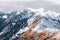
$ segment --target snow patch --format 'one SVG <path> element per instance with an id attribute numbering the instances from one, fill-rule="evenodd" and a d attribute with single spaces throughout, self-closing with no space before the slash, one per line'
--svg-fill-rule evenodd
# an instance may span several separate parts
<path id="1" fill-rule="evenodd" d="M 6 19 L 7 17 L 7 15 L 3 15 L 5 16 L 1 17 Z"/>

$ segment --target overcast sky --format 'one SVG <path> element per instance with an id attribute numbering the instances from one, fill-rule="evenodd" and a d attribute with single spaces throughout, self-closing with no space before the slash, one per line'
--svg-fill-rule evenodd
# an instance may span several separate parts
<path id="1" fill-rule="evenodd" d="M 33 8 L 44 8 L 46 10 L 52 10 L 58 12 L 60 12 L 59 9 L 60 11 L 60 1 L 58 0 L 0 0 L 0 10 L 5 10 L 3 11 L 12 10 L 19 10 L 30 7 Z"/>

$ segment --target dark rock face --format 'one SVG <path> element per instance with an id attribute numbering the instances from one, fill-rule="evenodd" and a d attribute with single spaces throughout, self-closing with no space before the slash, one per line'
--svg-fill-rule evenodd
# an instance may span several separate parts
<path id="1" fill-rule="evenodd" d="M 1 15 L 0 15 L 1 17 L 0 17 L 0 40 L 12 40 L 11 38 L 12 38 L 13 35 L 15 35 L 21 29 L 25 27 L 29 24 L 27 23 L 28 18 L 20 17 L 23 16 L 23 14 L 19 14 L 19 15 L 13 15 L 16 14 L 16 12 L 12 12 L 11 14 L 3 14 L 2 12 Z M 6 19 L 2 18 L 5 15 L 9 16 Z M 25 14 L 24 16 L 26 16 Z M 13 14 L 12 14 L 13 13 Z M 2 32 L 3 32 L 3 33 Z M 1 33 L 2 33 L 2 34 Z"/>

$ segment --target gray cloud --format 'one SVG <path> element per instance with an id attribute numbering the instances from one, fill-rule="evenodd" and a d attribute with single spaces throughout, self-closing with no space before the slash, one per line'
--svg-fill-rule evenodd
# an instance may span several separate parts
<path id="1" fill-rule="evenodd" d="M 60 12 L 59 9 L 60 11 L 60 5 L 56 5 L 52 2 L 46 1 L 36 0 L 34 1 L 17 1 L 5 2 L 0 2 L 0 11 L 1 9 L 6 10 L 11 10 L 9 9 L 14 10 L 19 10 L 30 7 L 35 8 L 41 8 L 41 7 L 45 9 L 45 11 L 50 10 L 57 11 L 55 12 Z"/>

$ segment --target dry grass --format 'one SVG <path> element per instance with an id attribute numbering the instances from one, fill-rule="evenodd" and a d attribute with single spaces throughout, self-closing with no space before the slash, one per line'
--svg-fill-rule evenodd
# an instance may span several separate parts
<path id="1" fill-rule="evenodd" d="M 17 40 L 60 40 L 60 31 L 55 31 L 57 32 L 52 33 L 47 30 L 45 30 L 41 32 L 32 32 L 32 29 L 36 27 L 38 24 L 39 23 L 35 22 L 33 23 L 28 27 L 30 27 L 25 33 L 21 34 Z"/>

